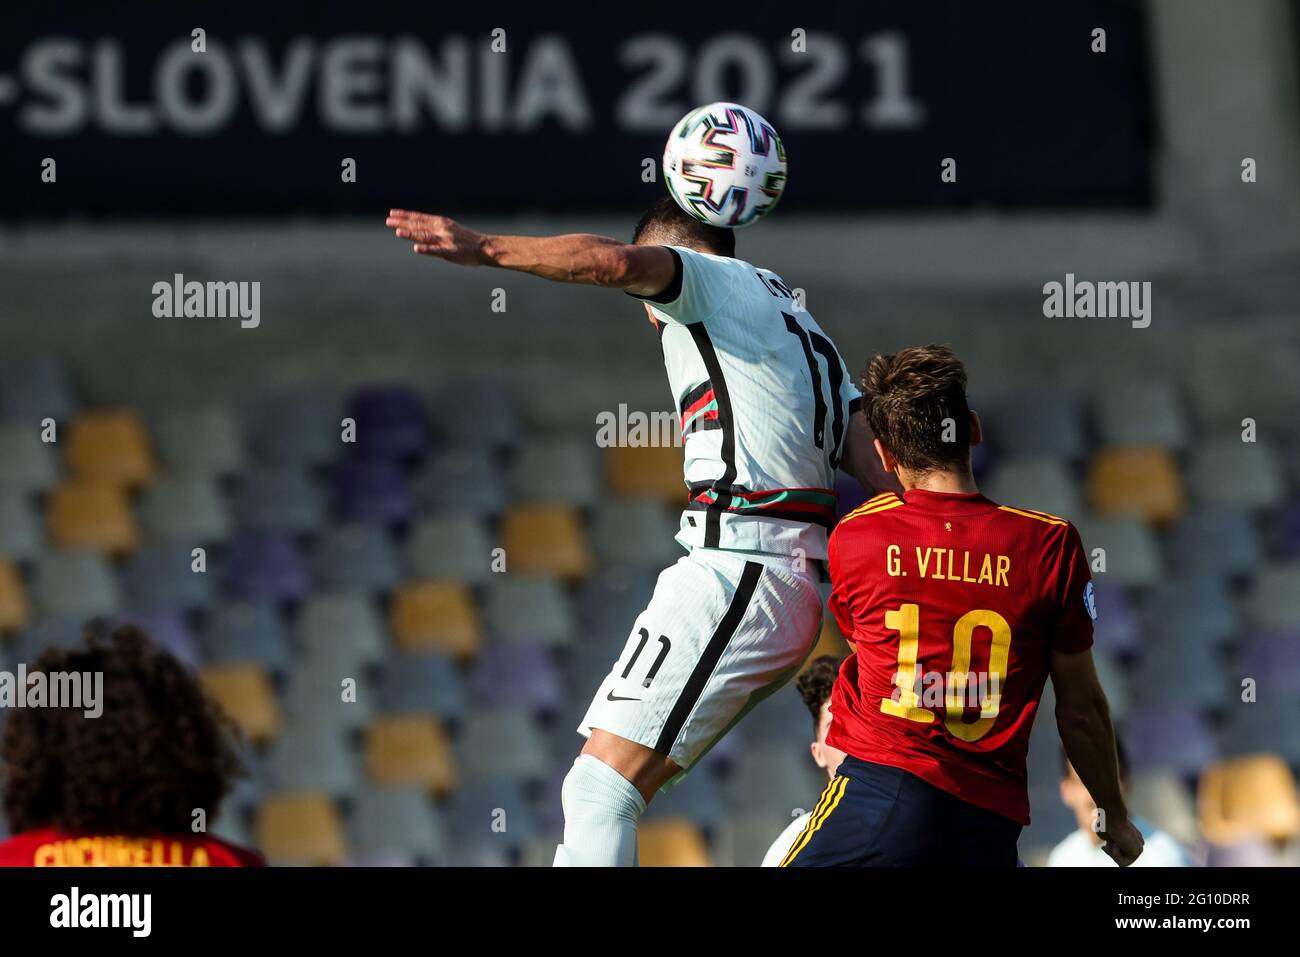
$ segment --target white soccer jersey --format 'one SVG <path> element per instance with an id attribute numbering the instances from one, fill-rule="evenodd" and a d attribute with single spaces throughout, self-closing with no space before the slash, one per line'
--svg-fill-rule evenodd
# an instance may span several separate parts
<path id="1" fill-rule="evenodd" d="M 668 247 L 679 263 L 673 284 L 657 297 L 646 297 L 658 322 L 666 368 L 677 407 L 685 448 L 685 480 L 690 495 L 677 538 L 684 546 L 747 550 L 825 560 L 828 532 L 835 520 L 834 475 L 842 454 L 850 415 L 861 399 L 836 348 L 807 311 L 798 308 L 792 290 L 774 273 L 738 259 L 706 254 L 679 247 Z"/>
<path id="2" fill-rule="evenodd" d="M 1138 867 L 1191 867 L 1191 861 L 1185 850 L 1171 835 L 1140 819 L 1134 818 L 1133 822 L 1143 836 L 1144 846 L 1142 853 L 1131 866 Z M 1047 861 L 1048 867 L 1118 867 L 1116 863 L 1100 846 L 1093 843 L 1092 836 L 1082 829 L 1076 829 L 1052 849 Z"/>
<path id="3" fill-rule="evenodd" d="M 760 867 L 778 867 L 790 850 L 813 814 L 809 811 L 802 814 L 794 819 L 782 832 L 770 846 L 761 863 Z"/>

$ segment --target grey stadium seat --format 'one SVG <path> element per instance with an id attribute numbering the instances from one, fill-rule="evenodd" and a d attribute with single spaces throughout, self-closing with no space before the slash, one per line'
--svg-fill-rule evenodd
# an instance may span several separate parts
<path id="1" fill-rule="evenodd" d="M 239 422 L 229 410 L 214 406 L 188 410 L 169 410 L 158 416 L 153 430 L 160 458 L 173 471 L 192 474 L 223 476 L 238 473 L 246 467 L 246 456 Z"/>
<path id="2" fill-rule="evenodd" d="M 411 577 L 423 579 L 450 579 L 473 585 L 485 584 L 494 577 L 492 570 L 492 551 L 494 544 L 482 519 L 471 513 L 434 515 L 418 520 L 405 547 L 405 562 Z"/>
<path id="3" fill-rule="evenodd" d="M 510 471 L 510 484 L 515 501 L 560 502 L 580 507 L 591 507 L 602 495 L 600 471 L 591 443 L 568 439 L 554 439 L 549 441 L 533 441 L 520 448 Z"/>
<path id="4" fill-rule="evenodd" d="M 1268 441 L 1243 442 L 1239 435 L 1198 443 L 1191 450 L 1191 460 L 1188 469 L 1188 483 L 1194 501 L 1250 509 L 1263 509 L 1281 504 L 1285 491 L 1280 462 Z"/>
<path id="5" fill-rule="evenodd" d="M 1062 460 L 1035 456 L 1005 459 L 996 466 L 986 488 L 986 494 L 996 503 L 1041 511 L 1072 520 L 1082 513 L 1082 508 L 1078 485 L 1072 477 Z"/>
<path id="6" fill-rule="evenodd" d="M 464 780 L 493 779 L 520 781 L 542 781 L 550 769 L 546 753 L 546 742 L 534 721 L 523 709 L 493 708 L 469 712 L 456 741 L 456 751 Z"/>
<path id="7" fill-rule="evenodd" d="M 27 560 L 36 557 L 41 550 L 44 538 L 40 514 L 31 495 L 20 491 L 7 490 L 0 486 L 0 555 L 17 560 Z"/>
<path id="8" fill-rule="evenodd" d="M 495 576 L 486 593 L 484 620 L 489 634 L 504 641 L 529 641 L 550 647 L 566 646 L 574 641 L 576 627 L 568 599 L 558 583 L 550 579 L 532 576 L 520 577 Z"/>
<path id="9" fill-rule="evenodd" d="M 56 446 L 42 442 L 38 421 L 32 423 L 7 421 L 0 423 L 0 489 L 25 493 L 43 491 L 53 487 L 59 480 L 61 470 Z"/>
<path id="10" fill-rule="evenodd" d="M 102 555 L 91 553 L 59 553 L 47 552 L 39 557 L 35 566 L 33 587 L 34 603 L 40 614 L 56 618 L 88 619 L 95 616 L 110 615 L 118 611 L 121 606 L 121 598 L 116 579 L 108 562 Z"/>
<path id="11" fill-rule="evenodd" d="M 1102 441 L 1108 445 L 1156 445 L 1176 451 L 1183 449 L 1188 441 L 1189 427 L 1178 393 L 1166 382 L 1148 381 L 1131 383 L 1105 391 L 1098 399 L 1098 425 Z"/>
<path id="12" fill-rule="evenodd" d="M 591 532 L 591 540 L 598 561 L 602 566 L 617 565 L 662 569 L 684 555 L 684 549 L 674 540 L 679 527 L 678 512 L 652 500 L 637 500 L 610 500 L 600 503 L 595 509 Z"/>
<path id="13" fill-rule="evenodd" d="M 202 544 L 222 541 L 230 534 L 231 524 L 224 500 L 214 480 L 208 477 L 167 475 L 162 477 L 146 491 L 140 506 L 141 519 L 150 536 L 156 540 Z"/>
<path id="14" fill-rule="evenodd" d="M 1122 518 L 1101 518 L 1088 517 L 1076 522 L 1084 548 L 1091 560 L 1093 549 L 1105 548 L 1106 572 L 1095 572 L 1094 577 L 1125 586 L 1145 586 L 1155 583 L 1163 573 L 1161 556 L 1152 533 L 1146 525 L 1134 519 Z"/>

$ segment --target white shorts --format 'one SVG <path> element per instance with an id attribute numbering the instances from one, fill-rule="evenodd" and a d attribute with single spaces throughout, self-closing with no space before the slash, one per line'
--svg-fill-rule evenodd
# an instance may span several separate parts
<path id="1" fill-rule="evenodd" d="M 748 711 L 794 676 L 816 643 L 821 624 L 822 602 L 815 571 L 794 571 L 794 559 L 697 548 L 661 573 L 648 607 L 637 617 L 625 648 L 593 699 L 578 731 L 586 737 L 597 728 L 654 749 L 687 770 Z"/>

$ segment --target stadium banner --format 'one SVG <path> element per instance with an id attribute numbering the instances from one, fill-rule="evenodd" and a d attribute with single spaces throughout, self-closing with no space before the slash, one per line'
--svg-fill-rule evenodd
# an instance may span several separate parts
<path id="1" fill-rule="evenodd" d="M 955 207 L 1143 207 L 1149 202 L 1149 88 L 1144 20 L 1137 0 L 1050 4 L 1032 0 L 886 0 L 792 4 L 773 0 L 664 7 L 649 28 L 642 7 L 609 3 L 377 4 L 228 1 L 219 4 L 173 5 L 122 3 L 20 4 L 8 10 L 0 42 L 0 161 L 7 216 L 85 214 L 251 214 L 369 212 L 395 202 L 443 210 L 573 211 L 638 206 L 662 194 L 657 169 L 668 129 L 692 107 L 715 100 L 738 100 L 764 114 L 785 140 L 791 174 L 783 205 L 802 211 L 945 209 Z"/>

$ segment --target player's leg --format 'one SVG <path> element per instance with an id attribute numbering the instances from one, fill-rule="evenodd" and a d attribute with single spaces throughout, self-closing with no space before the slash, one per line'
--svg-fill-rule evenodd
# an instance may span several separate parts
<path id="1" fill-rule="evenodd" d="M 673 761 L 651 748 L 599 729 L 594 729 L 563 783 L 562 800 L 565 822 L 563 843 L 557 848 L 555 866 L 634 866 L 637 862 L 637 824 L 653 795 L 681 770 Z"/>
<path id="2" fill-rule="evenodd" d="M 812 582 L 733 555 L 698 550 L 661 574 L 649 607 L 638 618 L 624 650 L 595 697 L 579 730 L 590 737 L 564 784 L 565 836 L 556 856 L 556 865 L 623 865 L 635 862 L 635 827 L 653 794 L 696 761 L 753 703 L 770 692 L 777 678 L 788 678 L 811 649 L 820 619 L 820 597 Z"/>

